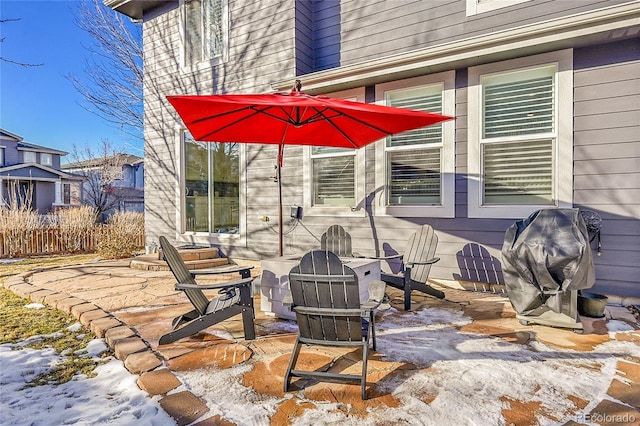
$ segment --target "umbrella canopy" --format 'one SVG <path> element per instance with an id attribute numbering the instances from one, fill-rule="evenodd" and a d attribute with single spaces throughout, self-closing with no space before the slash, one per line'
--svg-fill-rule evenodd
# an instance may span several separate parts
<path id="1" fill-rule="evenodd" d="M 200 95 L 167 96 L 195 140 L 201 141 L 269 144 L 279 144 L 277 178 L 279 185 L 280 256 L 282 253 L 282 213 L 280 183 L 280 169 L 282 162 L 284 145 L 306 145 L 351 148 L 359 148 L 390 135 L 431 125 L 454 118 L 448 116 L 406 109 L 305 94 L 299 91 L 301 85 L 297 82 L 297 89 L 288 94 L 254 94 Z"/>

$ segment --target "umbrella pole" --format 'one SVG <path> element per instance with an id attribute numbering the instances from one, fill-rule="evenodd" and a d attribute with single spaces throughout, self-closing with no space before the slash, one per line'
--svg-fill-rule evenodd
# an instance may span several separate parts
<path id="1" fill-rule="evenodd" d="M 278 160 L 276 168 L 276 179 L 278 183 L 278 204 L 279 230 L 278 234 L 279 240 L 279 256 L 282 257 L 283 255 L 283 218 L 282 195 L 281 172 L 284 145 L 280 143 L 278 150 Z"/>

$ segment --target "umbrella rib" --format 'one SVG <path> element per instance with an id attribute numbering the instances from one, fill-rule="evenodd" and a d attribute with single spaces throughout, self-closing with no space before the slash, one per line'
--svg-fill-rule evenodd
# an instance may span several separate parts
<path id="1" fill-rule="evenodd" d="M 208 138 L 216 133 L 221 131 L 240 122 L 244 121 L 260 113 L 265 113 L 261 110 L 257 110 L 253 107 L 244 107 L 242 108 L 215 115 L 206 117 L 201 119 L 195 120 L 191 123 L 196 124 L 203 121 L 208 120 L 219 118 L 227 115 L 243 111 L 249 109 L 254 110 L 250 115 L 244 116 L 234 121 L 229 123 L 222 127 L 216 129 L 202 136 L 200 139 Z M 265 107 L 265 110 L 269 108 L 270 107 Z"/>
<path id="2" fill-rule="evenodd" d="M 379 132 L 387 136 L 388 136 L 394 133 L 390 132 L 383 129 L 368 122 L 355 117 L 351 115 L 346 113 L 342 113 L 345 117 L 357 122 L 363 125 Z"/>

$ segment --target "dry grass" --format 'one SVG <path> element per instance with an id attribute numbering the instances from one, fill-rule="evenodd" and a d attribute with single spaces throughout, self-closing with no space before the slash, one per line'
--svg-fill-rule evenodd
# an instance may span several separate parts
<path id="1" fill-rule="evenodd" d="M 74 318 L 62 311 L 48 307 L 40 309 L 27 308 L 28 301 L 17 296 L 6 288 L 0 288 L 0 344 L 13 344 L 16 351 L 26 347 L 37 349 L 50 347 L 55 349 L 58 353 L 63 355 L 62 362 L 52 368 L 48 373 L 37 376 L 26 387 L 30 387 L 48 384 L 61 384 L 69 381 L 79 374 L 83 374 L 89 377 L 94 375 L 93 371 L 100 362 L 90 357 L 85 357 L 81 355 L 88 342 L 95 338 L 85 327 L 78 331 L 72 331 L 67 328 L 77 322 Z M 0 269 L 0 283 L 9 276 L 39 268 L 84 263 L 95 259 L 95 255 L 80 255 L 27 259 L 2 265 Z"/>
<path id="2" fill-rule="evenodd" d="M 103 234 L 98 244 L 97 252 L 102 258 L 109 259 L 127 258 L 132 256 L 138 249 L 137 242 L 140 236 L 144 234 L 144 214 L 136 212 L 117 212 L 109 217 L 107 224 L 111 231 Z"/>

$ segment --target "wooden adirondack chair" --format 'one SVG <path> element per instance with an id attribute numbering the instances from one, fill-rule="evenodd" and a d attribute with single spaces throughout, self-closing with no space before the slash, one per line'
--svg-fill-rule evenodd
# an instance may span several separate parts
<path id="1" fill-rule="evenodd" d="M 288 276 L 293 304 L 293 309 L 296 314 L 299 332 L 284 380 L 284 391 L 288 392 L 292 377 L 312 378 L 321 381 L 334 381 L 352 383 L 361 383 L 361 398 L 366 400 L 366 383 L 367 363 L 370 341 L 375 351 L 374 309 L 378 307 L 384 295 L 384 284 L 381 280 L 372 282 L 370 288 L 370 300 L 364 304 L 360 303 L 357 273 L 342 263 L 336 254 L 325 250 L 316 250 L 303 255 L 299 265 L 293 268 Z M 332 371 L 319 371 L 295 370 L 302 344 L 311 345 L 350 347 L 362 347 L 362 371 L 360 375 L 339 373 Z"/>
<path id="2" fill-rule="evenodd" d="M 350 234 L 340 225 L 331 225 L 321 237 L 321 249 L 330 251 L 336 254 L 340 257 L 353 257 L 351 238 Z"/>
<path id="3" fill-rule="evenodd" d="M 444 293 L 432 287 L 427 284 L 430 271 L 432 265 L 440 260 L 435 255 L 438 239 L 433 229 L 430 225 L 423 225 L 410 237 L 407 243 L 406 249 L 403 254 L 376 258 L 382 260 L 401 259 L 402 263 L 400 272 L 396 274 L 392 274 L 382 273 L 381 278 L 386 284 L 404 291 L 404 310 L 410 310 L 411 304 L 411 291 L 416 290 L 436 297 L 441 299 L 445 297 Z"/>
<path id="4" fill-rule="evenodd" d="M 251 266 L 247 267 L 216 269 L 203 269 L 190 271 L 178 252 L 168 241 L 165 237 L 161 236 L 159 240 L 162 248 L 164 257 L 177 282 L 175 286 L 176 290 L 183 291 L 194 307 L 193 310 L 174 318 L 172 331 L 162 336 L 158 344 L 167 344 L 194 334 L 215 324 L 242 313 L 245 340 L 255 340 L 253 299 L 251 295 L 251 284 L 253 280 L 250 274 Z M 204 285 L 196 284 L 195 275 L 232 273 L 237 271 L 242 278 L 238 281 Z M 219 289 L 219 296 L 209 300 L 202 290 Z"/>

